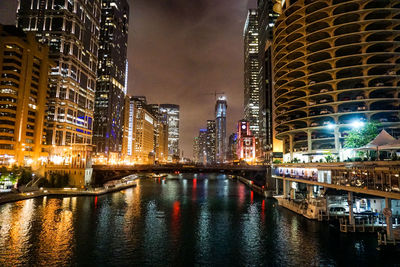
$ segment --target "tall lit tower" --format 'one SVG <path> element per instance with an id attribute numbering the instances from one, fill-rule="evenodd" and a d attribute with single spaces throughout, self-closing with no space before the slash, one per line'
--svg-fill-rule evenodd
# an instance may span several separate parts
<path id="1" fill-rule="evenodd" d="M 161 104 L 160 107 L 161 116 L 161 120 L 168 125 L 168 161 L 173 161 L 175 157 L 175 159 L 179 158 L 180 151 L 179 150 L 179 105 L 171 104 Z"/>
<path id="2" fill-rule="evenodd" d="M 272 52 L 272 46 L 273 30 L 276 20 L 279 15 L 273 9 L 275 1 L 273 0 L 258 0 L 257 2 L 259 33 L 258 38 L 259 44 L 260 84 L 260 144 L 262 148 L 262 153 L 264 158 L 269 159 L 271 154 L 267 152 L 272 150 L 272 127 L 272 85 L 273 81 L 272 76 L 272 60 L 271 56 Z"/>
<path id="3" fill-rule="evenodd" d="M 101 13 L 100 0 L 84 1 L 70 1 L 20 0 L 17 12 L 17 26 L 25 31 L 34 32 L 38 41 L 50 47 L 49 56 L 55 63 L 49 78 L 50 96 L 48 104 L 48 114 L 47 143 L 51 145 L 51 154 L 53 159 L 58 159 L 65 156 L 65 151 L 70 151 L 68 158 L 71 163 L 70 168 L 91 168 L 90 155 L 92 148 L 93 117 L 96 79 L 97 75 L 97 57 L 99 45 L 100 17 Z M 86 178 L 91 176 L 91 169 L 84 173 Z M 82 184 L 82 181 L 75 181 L 76 184 Z"/>
<path id="4" fill-rule="evenodd" d="M 207 144 L 206 148 L 207 156 L 207 163 L 209 164 L 211 164 L 215 163 L 216 159 L 216 124 L 215 120 L 207 120 Z"/>
<path id="5" fill-rule="evenodd" d="M 254 9 L 250 9 L 248 12 L 247 18 L 244 29 L 244 114 L 245 118 L 250 124 L 250 129 L 253 134 L 258 137 L 260 132 L 260 103 L 261 97 L 260 86 L 261 76 L 259 58 L 259 43 L 258 12 Z"/>
<path id="6" fill-rule="evenodd" d="M 101 19 L 99 56 L 98 73 L 95 98 L 94 129 L 93 143 L 96 145 L 96 153 L 110 159 L 110 154 L 117 156 L 121 153 L 122 145 L 122 139 L 124 98 L 126 90 L 127 70 L 127 48 L 128 36 L 129 6 L 126 0 L 102 0 L 101 11 Z"/>
<path id="7" fill-rule="evenodd" d="M 216 162 L 219 163 L 224 163 L 226 156 L 226 120 L 227 102 L 225 98 L 226 97 L 219 97 L 219 98 L 216 103 L 215 110 L 216 118 L 215 122 L 216 126 L 215 125 L 216 133 Z"/>

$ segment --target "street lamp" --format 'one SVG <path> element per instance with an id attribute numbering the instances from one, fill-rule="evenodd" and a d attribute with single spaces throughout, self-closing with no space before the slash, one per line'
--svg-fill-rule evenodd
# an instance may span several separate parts
<path id="1" fill-rule="evenodd" d="M 352 128 L 358 129 L 364 126 L 365 123 L 361 121 L 357 120 L 356 120 L 352 122 L 351 125 Z"/>

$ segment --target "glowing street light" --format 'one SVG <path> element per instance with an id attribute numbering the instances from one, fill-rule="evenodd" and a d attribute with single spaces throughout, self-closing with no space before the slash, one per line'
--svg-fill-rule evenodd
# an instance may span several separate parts
<path id="1" fill-rule="evenodd" d="M 365 123 L 361 121 L 357 120 L 355 122 L 354 120 L 351 124 L 352 128 L 358 129 L 364 126 Z"/>
<path id="2" fill-rule="evenodd" d="M 330 121 L 327 125 L 328 129 L 334 129 L 336 125 L 336 124 L 331 123 Z"/>

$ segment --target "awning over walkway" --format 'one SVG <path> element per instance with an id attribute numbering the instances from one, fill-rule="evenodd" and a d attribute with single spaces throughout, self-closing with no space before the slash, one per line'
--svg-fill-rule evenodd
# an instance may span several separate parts
<path id="1" fill-rule="evenodd" d="M 364 146 L 357 149 L 358 150 L 395 150 L 400 149 L 400 140 L 398 140 L 392 136 L 384 130 L 382 130 L 373 140 Z"/>

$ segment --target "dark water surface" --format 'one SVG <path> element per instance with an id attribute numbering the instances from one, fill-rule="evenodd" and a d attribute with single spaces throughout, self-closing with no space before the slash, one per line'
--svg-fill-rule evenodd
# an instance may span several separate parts
<path id="1" fill-rule="evenodd" d="M 101 197 L 41 198 L 0 205 L 0 266 L 145 266 L 156 265 L 183 266 L 202 265 L 235 266 L 312 266 L 316 265 L 333 266 L 388 266 L 400 263 L 399 254 L 376 251 L 376 236 L 371 234 L 361 235 L 342 234 L 325 223 L 314 222 L 278 207 L 274 200 L 266 200 L 252 192 L 242 184 L 228 180 L 224 175 L 199 175 L 176 176 L 177 179 L 163 181 L 154 179 L 140 180 L 137 187 Z"/>

